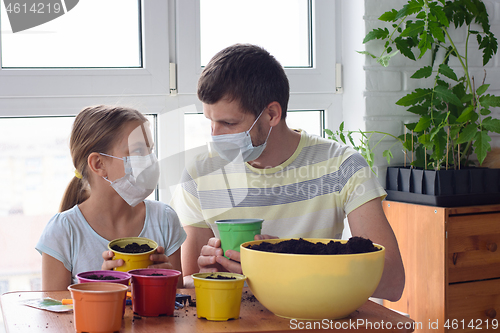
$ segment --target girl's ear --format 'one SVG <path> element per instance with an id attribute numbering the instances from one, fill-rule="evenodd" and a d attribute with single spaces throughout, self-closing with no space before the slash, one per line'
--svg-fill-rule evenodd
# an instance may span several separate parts
<path id="1" fill-rule="evenodd" d="M 91 153 L 88 157 L 88 164 L 90 171 L 101 177 L 107 177 L 107 173 L 104 161 L 103 156 L 99 154 L 94 152 L 95 153 Z"/>
<path id="2" fill-rule="evenodd" d="M 269 120 L 270 122 L 270 126 L 273 127 L 277 125 L 281 120 L 282 110 L 281 105 L 276 101 L 272 101 L 268 106 L 268 114 L 270 118 Z"/>

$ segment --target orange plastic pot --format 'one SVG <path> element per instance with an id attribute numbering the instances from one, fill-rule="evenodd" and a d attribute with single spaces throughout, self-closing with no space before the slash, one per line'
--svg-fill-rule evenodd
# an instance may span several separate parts
<path id="1" fill-rule="evenodd" d="M 130 275 L 126 272 L 117 271 L 109 270 L 99 270 L 97 271 L 90 271 L 78 273 L 76 276 L 80 283 L 93 283 L 100 282 L 117 283 L 125 285 L 128 287 L 130 283 Z M 112 277 L 117 278 L 112 280 L 98 280 L 90 279 L 94 275 L 108 277 Z M 126 304 L 126 300 L 124 300 L 122 316 L 124 315 L 125 311 Z"/>
<path id="2" fill-rule="evenodd" d="M 177 283 L 181 274 L 178 270 L 162 269 L 138 269 L 127 272 L 131 275 L 131 287 L 133 311 L 141 316 L 173 315 L 175 304 Z"/>
<path id="3" fill-rule="evenodd" d="M 106 282 L 95 282 L 91 283 L 72 284 L 67 288 L 71 293 L 73 300 L 75 328 L 77 332 L 102 333 L 120 331 L 122 324 L 122 315 L 124 302 L 128 288 L 126 285 Z"/>

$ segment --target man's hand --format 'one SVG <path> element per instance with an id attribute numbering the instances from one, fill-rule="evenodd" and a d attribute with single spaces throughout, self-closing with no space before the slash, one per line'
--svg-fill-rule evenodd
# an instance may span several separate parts
<path id="1" fill-rule="evenodd" d="M 221 248 L 221 244 L 220 239 L 213 237 L 209 239 L 207 244 L 202 247 L 200 255 L 198 259 L 199 272 L 203 273 L 206 272 L 213 272 L 224 271 L 221 266 L 217 265 L 217 261 L 216 258 L 222 256 L 223 252 Z"/>
<path id="2" fill-rule="evenodd" d="M 220 239 L 214 238 L 210 238 L 207 245 L 203 246 L 201 253 L 198 259 L 198 264 L 201 272 L 210 272 L 225 271 L 242 274 L 240 260 L 240 252 L 228 249 L 225 253 L 226 257 L 223 256 Z M 279 237 L 267 235 L 256 235 L 253 240 L 276 239 Z"/>
<path id="3" fill-rule="evenodd" d="M 394 302 L 400 299 L 405 285 L 405 273 L 403 264 L 396 237 L 383 211 L 380 198 L 376 198 L 362 205 L 355 209 L 348 215 L 348 219 L 352 235 L 367 238 L 373 242 L 384 246 L 386 250 L 385 255 L 384 271 L 380 282 L 372 297 L 382 298 Z"/>

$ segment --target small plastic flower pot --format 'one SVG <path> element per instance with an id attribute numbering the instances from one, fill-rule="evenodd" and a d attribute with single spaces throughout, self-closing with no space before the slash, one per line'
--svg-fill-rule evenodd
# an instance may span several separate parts
<path id="1" fill-rule="evenodd" d="M 151 254 L 155 252 L 158 246 L 156 242 L 150 239 L 141 237 L 128 237 L 116 239 L 111 241 L 108 245 L 109 250 L 113 251 L 114 255 L 113 260 L 124 259 L 124 265 L 113 269 L 117 271 L 127 272 L 131 270 L 138 269 L 146 268 L 154 263 L 149 259 Z M 146 244 L 150 246 L 152 250 L 146 252 L 136 253 L 127 253 L 113 250 L 113 246 L 117 245 L 123 248 L 128 245 L 133 243 L 136 243 L 140 245 Z"/>
<path id="2" fill-rule="evenodd" d="M 123 305 L 125 300 L 128 287 L 122 284 L 105 282 L 95 282 L 93 283 L 83 283 L 70 285 L 68 289 L 71 293 L 73 300 L 75 328 L 77 332 L 115 332 L 121 330 L 122 322 Z"/>
<path id="3" fill-rule="evenodd" d="M 91 283 L 100 282 L 117 283 L 129 286 L 131 277 L 129 273 L 125 272 L 108 270 L 101 270 L 97 271 L 90 271 L 78 273 L 76 276 L 80 284 L 81 283 Z M 124 315 L 125 311 L 126 304 L 124 299 L 123 310 L 122 315 Z M 102 277 L 112 277 L 116 279 L 102 279 Z M 96 277 L 94 276 L 101 277 L 101 279 L 96 279 L 92 277 Z"/>
<path id="4" fill-rule="evenodd" d="M 118 283 L 123 284 L 128 286 L 130 281 L 131 276 L 126 272 L 106 270 L 100 270 L 96 271 L 90 271 L 78 273 L 76 276 L 79 282 L 80 283 L 103 282 Z M 96 276 L 101 277 L 100 279 L 92 278 Z M 115 279 L 106 279 L 106 277 L 111 277 Z"/>
<path id="5" fill-rule="evenodd" d="M 141 316 L 173 315 L 175 304 L 177 284 L 181 272 L 169 269 L 136 269 L 128 272 L 131 276 L 131 287 L 133 311 Z"/>
<path id="6" fill-rule="evenodd" d="M 192 275 L 194 281 L 196 297 L 197 317 L 213 321 L 226 321 L 230 319 L 239 319 L 242 291 L 246 277 L 240 274 L 225 272 L 218 272 L 216 273 L 197 273 Z M 222 276 L 222 280 L 216 278 Z M 227 277 L 232 278 L 234 279 L 227 279 Z M 207 279 L 208 276 L 212 278 Z"/>
<path id="7" fill-rule="evenodd" d="M 255 235 L 261 234 L 263 219 L 227 219 L 225 220 L 219 220 L 215 222 L 217 226 L 221 243 L 221 247 L 225 255 L 226 250 L 240 251 L 240 245 L 243 243 L 254 240 Z"/>

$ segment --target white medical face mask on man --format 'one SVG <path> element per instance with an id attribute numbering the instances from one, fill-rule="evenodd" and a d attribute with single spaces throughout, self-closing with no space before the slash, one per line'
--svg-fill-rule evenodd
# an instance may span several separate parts
<path id="1" fill-rule="evenodd" d="M 248 131 L 232 134 L 227 134 L 212 136 L 212 141 L 211 143 L 216 152 L 225 160 L 230 162 L 234 160 L 240 155 L 244 163 L 258 158 L 266 147 L 268 138 L 273 127 L 271 127 L 264 143 L 258 146 L 254 147 L 251 139 L 250 132 L 264 111 L 264 109 L 259 115 Z"/>
<path id="2" fill-rule="evenodd" d="M 99 153 L 102 155 L 122 160 L 124 161 L 125 176 L 114 181 L 107 180 L 107 177 L 103 177 L 130 206 L 134 207 L 148 197 L 155 189 L 159 179 L 159 164 L 155 154 L 154 153 L 144 156 L 129 156 L 121 158 L 103 153 Z"/>

